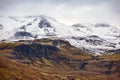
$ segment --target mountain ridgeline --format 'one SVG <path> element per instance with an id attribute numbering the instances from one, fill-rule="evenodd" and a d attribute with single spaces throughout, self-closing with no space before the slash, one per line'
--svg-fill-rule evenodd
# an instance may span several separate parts
<path id="1" fill-rule="evenodd" d="M 27 40 L 39 39 L 46 38 L 60 38 L 69 41 L 71 44 L 72 45 L 82 50 L 83 50 L 88 53 L 98 55 L 104 54 L 109 53 L 107 52 L 113 53 L 117 50 L 119 49 L 120 45 L 120 30 L 115 27 L 110 25 L 110 24 L 103 23 L 93 24 L 75 24 L 71 26 L 66 25 L 58 22 L 54 19 L 50 17 L 44 16 L 33 16 L 19 17 L 15 17 L 12 16 L 8 17 L 0 17 L 0 39 L 1 41 L 5 40 L 10 41 Z M 114 51 L 112 52 L 109 51 Z"/>

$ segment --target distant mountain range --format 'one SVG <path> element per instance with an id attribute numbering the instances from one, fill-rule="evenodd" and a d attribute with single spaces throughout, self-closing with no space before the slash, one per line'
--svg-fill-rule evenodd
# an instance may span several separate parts
<path id="1" fill-rule="evenodd" d="M 110 25 L 110 24 L 103 23 L 91 24 L 75 24 L 70 26 L 68 25 L 63 24 L 58 22 L 54 19 L 50 17 L 41 15 L 43 16 L 36 16 L 16 17 L 11 16 L 9 17 L 0 17 L 0 39 L 1 41 L 5 40 L 10 41 L 27 40 L 31 40 L 45 38 L 60 38 L 68 41 L 74 46 L 77 48 L 81 49 L 92 54 L 98 54 L 96 55 L 104 54 L 109 52 L 109 53 L 113 52 L 112 53 L 117 50 L 120 49 L 120 31 L 119 29 L 115 27 Z"/>

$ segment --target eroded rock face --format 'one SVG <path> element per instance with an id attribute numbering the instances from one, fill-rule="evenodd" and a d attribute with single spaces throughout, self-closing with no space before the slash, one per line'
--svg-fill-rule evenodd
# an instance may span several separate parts
<path id="1" fill-rule="evenodd" d="M 56 52 L 56 54 L 58 50 L 59 52 L 59 49 L 53 46 L 50 46 L 38 44 L 31 44 L 29 45 L 22 45 L 18 46 L 15 48 L 14 53 L 16 56 L 17 57 L 20 59 L 21 58 L 22 59 L 23 58 L 27 58 L 31 59 L 34 58 L 32 59 L 37 58 L 42 58 L 40 57 L 50 58 L 48 57 Z"/>

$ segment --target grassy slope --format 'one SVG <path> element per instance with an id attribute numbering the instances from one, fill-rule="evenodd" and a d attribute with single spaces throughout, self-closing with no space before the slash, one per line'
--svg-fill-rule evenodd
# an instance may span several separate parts
<path id="1" fill-rule="evenodd" d="M 115 79 L 113 80 L 118 80 L 112 77 L 98 74 L 97 75 L 95 74 L 84 72 L 84 71 L 79 73 L 79 72 L 70 71 L 66 71 L 52 72 L 45 73 L 44 71 L 42 72 L 41 70 L 25 65 L 12 60 L 10 60 L 6 58 L 0 56 L 0 80 L 88 80 L 86 79 L 93 80 L 110 80 L 111 77 L 113 79 L 111 80 Z"/>
<path id="2" fill-rule="evenodd" d="M 68 80 L 73 79 L 73 80 L 77 79 L 75 80 L 118 80 L 120 79 L 119 75 L 120 65 L 119 66 L 120 60 L 120 54 L 118 53 L 112 55 L 102 56 L 99 57 L 99 60 L 94 60 L 91 56 L 91 55 L 85 53 L 73 47 L 68 43 L 67 44 L 67 45 L 62 45 L 59 47 L 58 47 L 60 51 L 52 51 L 52 50 L 48 48 L 45 50 L 52 53 L 48 59 L 44 56 L 43 55 L 40 59 L 35 56 L 33 54 L 28 57 L 34 57 L 35 61 L 32 61 L 27 58 L 24 56 L 25 58 L 19 61 L 15 59 L 15 55 L 11 54 L 13 53 L 15 48 L 18 46 L 22 45 L 24 43 L 16 43 L 18 44 L 10 43 L 3 43 L 1 44 L 0 45 L 0 80 L 10 80 L 8 79 L 17 80 L 39 80 L 37 79 L 44 80 L 54 80 L 52 79 L 61 80 L 63 79 Z M 42 44 L 47 45 L 47 47 L 54 46 L 53 43 L 55 42 L 52 40 L 44 40 L 39 41 L 38 39 L 37 42 L 37 43 L 41 43 L 42 42 Z M 88 63 L 86 66 L 86 70 L 83 71 L 79 69 L 79 65 L 80 65 L 82 61 L 87 61 Z M 111 60 L 113 63 L 111 69 L 109 70 L 109 66 L 105 66 L 111 64 Z M 105 74 L 106 70 L 107 71 L 111 71 L 111 73 L 109 74 Z M 35 48 L 33 47 L 32 49 L 37 49 L 37 47 Z M 27 63 L 29 62 L 31 64 L 26 64 L 27 61 Z M 67 42 L 65 42 L 63 41 L 63 44 Z M 41 62 L 41 59 L 43 60 L 43 62 Z M 43 52 L 39 52 L 40 54 Z M 77 70 L 76 68 L 77 65 Z M 44 62 L 44 64 L 42 63 Z"/>
<path id="3" fill-rule="evenodd" d="M 43 74 L 39 72 L 39 70 L 32 68 L 26 65 L 22 64 L 19 63 L 8 59 L 0 56 L 0 80 L 35 80 L 39 79 L 44 78 L 48 80 L 48 77 L 43 75 L 41 75 Z M 50 77 L 49 78 L 50 80 Z"/>

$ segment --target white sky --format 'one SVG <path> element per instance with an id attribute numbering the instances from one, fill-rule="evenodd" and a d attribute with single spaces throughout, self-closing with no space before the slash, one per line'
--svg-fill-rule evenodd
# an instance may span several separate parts
<path id="1" fill-rule="evenodd" d="M 0 0 L 0 15 L 3 16 L 27 16 L 42 15 L 46 15 L 54 18 L 60 22 L 65 24 L 70 25 L 77 23 L 108 23 L 112 25 L 116 26 L 120 28 L 120 4 L 120 0 Z"/>

